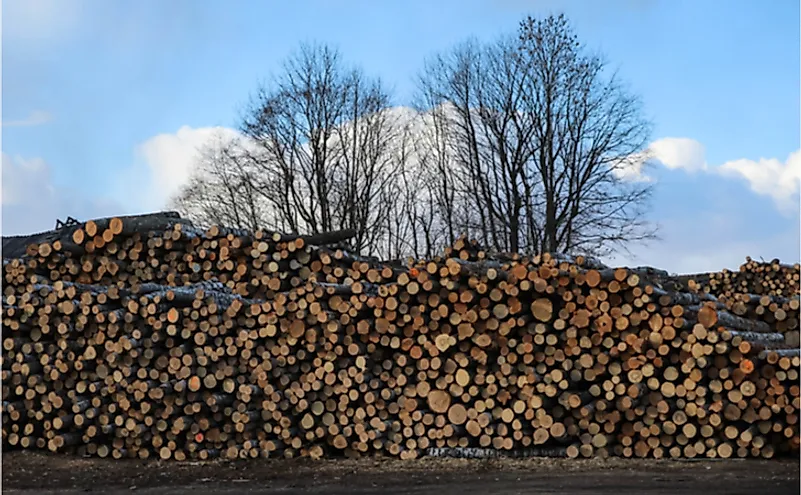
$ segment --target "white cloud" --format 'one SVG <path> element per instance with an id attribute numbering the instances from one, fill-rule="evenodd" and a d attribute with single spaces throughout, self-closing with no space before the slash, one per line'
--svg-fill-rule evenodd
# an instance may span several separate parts
<path id="1" fill-rule="evenodd" d="M 785 212 L 797 209 L 799 186 L 801 179 L 801 152 L 792 153 L 785 162 L 775 159 L 761 159 L 757 161 L 746 159 L 733 160 L 718 166 L 707 164 L 704 145 L 691 138 L 668 137 L 653 141 L 647 150 L 615 165 L 614 172 L 622 180 L 652 182 L 653 178 L 646 174 L 647 170 L 654 165 L 661 166 L 671 170 L 682 170 L 688 173 L 702 173 L 747 180 L 755 193 L 772 198 L 781 211 Z M 142 189 L 147 192 L 140 202 L 146 209 L 164 208 L 170 199 L 188 181 L 200 147 L 217 134 L 225 139 L 233 139 L 241 136 L 236 130 L 223 127 L 209 127 L 195 128 L 183 126 L 174 134 L 161 134 L 149 139 L 137 147 L 137 154 L 141 161 L 130 171 L 123 182 L 126 186 L 132 181 L 141 183 Z M 392 116 L 402 122 L 407 121 L 411 110 L 404 107 L 393 109 Z M 423 122 L 412 125 L 411 132 L 423 135 Z"/>
<path id="2" fill-rule="evenodd" d="M 703 173 L 744 180 L 748 182 L 752 190 L 757 194 L 770 197 L 782 213 L 798 212 L 799 199 L 798 195 L 801 184 L 801 150 L 791 153 L 784 162 L 775 158 L 752 160 L 746 158 L 729 161 L 720 165 L 711 165 L 707 163 L 705 149 L 701 143 L 693 139 L 669 137 L 654 141 L 648 148 L 649 162 L 660 165 L 671 170 L 682 170 L 688 173 Z M 650 180 L 642 171 L 642 166 L 645 161 L 636 155 L 628 166 L 622 167 L 615 174 L 626 180 Z"/>
<path id="3" fill-rule="evenodd" d="M 691 173 L 708 170 L 708 166 L 706 162 L 704 146 L 696 140 L 685 138 L 675 138 L 669 137 L 659 139 L 651 143 L 646 150 L 631 155 L 612 165 L 614 175 L 619 179 L 630 182 L 653 182 L 654 178 L 646 174 L 646 170 L 655 164 L 674 170 L 681 169 Z"/>
<path id="4" fill-rule="evenodd" d="M 789 212 L 798 211 L 799 201 L 798 202 L 799 184 L 801 180 L 801 149 L 790 154 L 788 158 L 783 162 L 777 159 L 768 159 L 762 158 L 755 160 L 742 159 L 726 162 L 715 170 L 722 175 L 742 178 L 748 181 L 752 190 L 757 194 L 770 196 L 781 210 Z"/>
<path id="5" fill-rule="evenodd" d="M 52 116 L 47 112 L 39 110 L 31 112 L 27 117 L 21 120 L 17 120 L 5 121 L 0 124 L 3 127 L 17 127 L 36 126 L 52 121 Z"/>
<path id="6" fill-rule="evenodd" d="M 640 153 L 636 153 L 618 161 L 611 165 L 612 172 L 618 179 L 629 182 L 652 182 L 654 179 L 645 173 L 645 169 L 649 166 L 651 153 L 648 151 Z"/>
<path id="7" fill-rule="evenodd" d="M 25 158 L 2 153 L 2 235 L 13 235 L 37 232 L 53 228 L 57 219 L 66 219 L 67 215 L 82 220 L 112 215 L 128 213 L 115 201 L 103 198 L 85 198 L 76 191 L 54 185 L 49 164 L 40 158 Z"/>
<path id="8" fill-rule="evenodd" d="M 68 215 L 81 219 L 110 215 L 166 209 L 170 198 L 189 180 L 201 147 L 217 137 L 228 139 L 241 137 L 236 130 L 223 127 L 195 127 L 183 126 L 175 132 L 157 135 L 143 142 L 135 148 L 136 161 L 120 177 L 113 196 L 115 200 L 85 198 L 73 191 L 53 184 L 50 165 L 41 159 L 2 155 L 3 234 L 25 233 L 52 228 L 56 218 L 64 218 Z M 677 220 L 661 230 L 663 240 L 641 250 L 636 250 L 631 257 L 618 258 L 614 263 L 649 264 L 672 271 L 685 273 L 719 269 L 723 267 L 737 268 L 745 254 L 768 259 L 775 257 L 790 260 L 798 259 L 797 247 L 798 229 L 797 225 L 773 235 L 748 235 L 748 226 L 733 223 L 732 215 L 703 211 L 691 220 Z M 716 166 L 707 164 L 703 145 L 688 138 L 664 138 L 654 142 L 646 152 L 621 165 L 617 173 L 630 180 L 650 180 L 646 166 L 660 165 L 669 169 L 701 173 L 713 180 L 720 177 L 729 177 L 748 181 L 755 193 L 773 198 L 780 207 L 790 208 L 798 197 L 801 174 L 801 151 L 794 152 L 784 162 L 775 159 L 735 160 Z M 402 122 L 408 117 L 408 110 L 400 108 L 392 114 Z M 687 248 L 688 239 L 715 239 L 715 242 L 692 242 L 692 249 Z M 423 136 L 421 124 L 414 124 L 412 132 Z M 694 230 L 693 225 L 706 225 L 702 230 Z"/>
<path id="9" fill-rule="evenodd" d="M 653 142 L 649 147 L 653 155 L 653 158 L 664 166 L 670 169 L 683 169 L 690 172 L 702 171 L 707 169 L 704 146 L 696 140 L 685 138 L 677 138 L 667 137 Z"/>
<path id="10" fill-rule="evenodd" d="M 170 200 L 188 180 L 195 165 L 201 148 L 216 137 L 232 139 L 239 135 L 235 130 L 223 127 L 214 127 L 192 128 L 184 125 L 175 134 L 161 134 L 151 138 L 136 147 L 136 153 L 140 160 L 124 177 L 127 184 L 133 175 L 135 181 L 143 182 L 141 191 L 145 191 L 144 197 L 136 198 L 142 208 L 151 210 L 164 208 Z"/>
<path id="11" fill-rule="evenodd" d="M 122 174 L 118 186 L 122 195 L 130 202 L 132 207 L 148 210 L 166 209 L 170 201 L 189 180 L 196 165 L 201 149 L 219 138 L 222 142 L 237 140 L 246 147 L 248 139 L 235 129 L 220 126 L 195 128 L 184 125 L 174 133 L 159 134 L 138 145 L 136 151 L 137 160 L 135 165 Z M 405 107 L 393 107 L 388 115 L 389 119 L 394 120 L 401 126 L 409 123 L 412 119 L 412 109 Z M 126 192 L 136 184 L 136 189 L 145 192 L 134 197 Z M 411 128 L 411 132 L 421 132 L 421 127 L 417 125 Z"/>

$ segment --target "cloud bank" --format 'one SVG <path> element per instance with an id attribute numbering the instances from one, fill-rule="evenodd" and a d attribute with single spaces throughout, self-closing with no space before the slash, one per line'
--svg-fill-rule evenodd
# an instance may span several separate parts
<path id="1" fill-rule="evenodd" d="M 650 144 L 649 148 L 653 154 L 653 158 L 666 167 L 672 170 L 676 170 L 681 169 L 690 172 L 704 171 L 708 169 L 705 156 L 705 149 L 703 145 L 695 140 L 687 138 L 662 138 Z"/>
<path id="2" fill-rule="evenodd" d="M 667 137 L 656 140 L 650 144 L 647 154 L 635 158 L 616 172 L 622 179 L 636 181 L 652 181 L 653 179 L 644 173 L 646 161 L 673 171 L 682 171 L 689 174 L 703 173 L 712 176 L 710 180 L 722 178 L 744 181 L 749 184 L 750 188 L 755 194 L 771 198 L 779 211 L 784 214 L 797 213 L 799 208 L 799 193 L 801 189 L 801 150 L 794 151 L 783 161 L 777 158 L 741 159 L 729 161 L 719 165 L 711 165 L 707 163 L 705 149 L 702 143 L 690 138 Z"/>
<path id="3" fill-rule="evenodd" d="M 135 152 L 137 158 L 136 163 L 123 176 L 128 177 L 143 177 L 142 191 L 146 191 L 143 197 L 137 199 L 139 206 L 147 210 L 155 210 L 167 207 L 171 198 L 187 183 L 203 146 L 215 139 L 233 139 L 240 135 L 233 129 L 222 127 L 211 127 L 193 128 L 185 125 L 172 134 L 160 134 L 149 139 L 137 146 Z"/>
<path id="4" fill-rule="evenodd" d="M 727 162 L 720 166 L 717 171 L 720 175 L 746 180 L 755 193 L 771 197 L 779 208 L 786 212 L 798 212 L 799 200 L 799 184 L 801 180 L 801 149 L 790 154 L 784 162 L 776 159 L 765 159 L 753 160 L 741 159 Z"/>
<path id="5" fill-rule="evenodd" d="M 53 183 L 49 164 L 40 159 L 3 154 L 2 171 L 3 235 L 26 233 L 52 228 L 56 219 L 69 215 L 81 219 L 118 214 L 152 211 L 167 208 L 170 199 L 188 182 L 202 146 L 214 139 L 234 139 L 242 136 L 236 130 L 223 127 L 198 127 L 183 126 L 175 132 L 156 135 L 137 145 L 133 150 L 131 164 L 120 176 L 116 185 L 111 188 L 113 198 L 86 198 Z M 702 206 L 692 219 L 675 219 L 656 212 L 655 220 L 661 224 L 661 240 L 646 248 L 633 248 L 631 255 L 619 255 L 614 262 L 638 265 L 646 264 L 682 273 L 717 270 L 724 267 L 737 268 L 747 255 L 769 258 L 776 257 L 790 261 L 798 261 L 798 224 L 772 234 L 771 230 L 752 236 L 747 221 L 725 212 L 726 206 L 713 202 Z M 649 167 L 657 166 L 678 174 L 693 174 L 705 181 L 735 180 L 747 183 L 755 195 L 771 198 L 778 211 L 787 214 L 798 213 L 799 182 L 801 178 L 801 152 L 797 151 L 785 159 L 737 159 L 718 165 L 708 165 L 703 145 L 694 139 L 669 137 L 654 141 L 647 152 L 626 164 L 620 171 L 628 180 L 654 180 L 645 174 Z M 687 243 L 692 239 L 705 241 Z"/>

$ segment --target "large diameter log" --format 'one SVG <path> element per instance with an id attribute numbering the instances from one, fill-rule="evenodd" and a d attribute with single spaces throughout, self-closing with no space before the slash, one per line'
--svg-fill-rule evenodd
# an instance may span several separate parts
<path id="1" fill-rule="evenodd" d="M 145 233 L 149 231 L 163 231 L 175 225 L 183 225 L 192 226 L 192 222 L 186 219 L 181 218 L 177 212 L 170 211 L 146 214 L 115 217 L 108 219 L 109 228 L 116 235 L 130 235 L 134 233 Z M 102 219 L 98 221 L 103 223 L 107 219 Z"/>
<path id="2" fill-rule="evenodd" d="M 697 318 L 698 322 L 708 328 L 719 326 L 732 329 L 753 332 L 770 332 L 770 328 L 768 324 L 762 321 L 749 320 L 744 318 L 733 315 L 724 310 L 719 310 L 707 304 L 691 306 L 686 308 L 685 313 L 687 319 Z"/>
<path id="3" fill-rule="evenodd" d="M 429 408 L 436 413 L 444 414 L 449 410 L 451 402 L 451 397 L 448 392 L 441 390 L 435 390 L 428 392 L 427 401 Z"/>

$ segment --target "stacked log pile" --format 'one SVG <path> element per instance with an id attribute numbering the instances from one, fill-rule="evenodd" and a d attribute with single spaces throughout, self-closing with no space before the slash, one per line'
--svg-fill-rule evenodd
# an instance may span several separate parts
<path id="1" fill-rule="evenodd" d="M 797 319 L 799 308 L 798 299 L 801 267 L 798 263 L 791 265 L 782 263 L 777 259 L 767 262 L 758 262 L 748 257 L 736 272 L 726 270 L 705 274 L 687 275 L 676 278 L 685 286 L 686 290 L 710 294 L 722 300 L 732 312 L 738 315 L 763 320 L 770 324 L 773 330 L 784 334 L 788 344 L 794 348 L 800 345 Z"/>
<path id="2" fill-rule="evenodd" d="M 219 228 L 201 230 L 174 215 L 103 219 L 48 233 L 4 261 L 2 394 L 3 398 L 2 436 L 5 448 L 34 448 L 118 458 L 202 459 L 386 454 L 403 458 L 458 452 L 469 457 L 494 452 L 578 457 L 772 457 L 799 451 L 799 352 L 784 336 L 798 329 L 798 294 L 788 292 L 787 280 L 797 280 L 798 270 L 771 278 L 777 288 L 752 294 L 689 289 L 685 281 L 665 282 L 665 273 L 647 268 L 610 268 L 593 259 L 556 254 L 527 257 L 515 254 L 491 254 L 462 238 L 436 258 L 393 266 L 344 250 L 349 231 L 307 237 Z"/>
<path id="3" fill-rule="evenodd" d="M 748 257 L 745 263 L 740 266 L 738 271 L 724 270 L 707 274 L 687 275 L 678 278 L 687 282 L 691 289 L 713 294 L 719 296 L 730 296 L 734 294 L 749 294 L 785 297 L 793 297 L 799 293 L 799 275 L 801 267 L 798 263 L 791 265 L 782 263 L 777 259 L 767 262 L 759 262 Z"/>

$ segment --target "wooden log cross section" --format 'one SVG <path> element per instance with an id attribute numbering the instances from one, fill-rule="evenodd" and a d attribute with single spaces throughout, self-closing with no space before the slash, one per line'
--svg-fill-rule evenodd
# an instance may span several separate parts
<path id="1" fill-rule="evenodd" d="M 462 237 L 433 259 L 388 264 L 345 250 L 350 230 L 306 236 L 215 227 L 203 230 L 171 213 L 101 219 L 38 235 L 24 249 L 9 241 L 13 253 L 3 264 L 2 438 L 4 448 L 38 449 L 111 458 L 208 459 L 382 454 L 407 459 L 422 455 L 476 457 L 554 455 L 570 457 L 715 458 L 799 455 L 799 351 L 790 339 L 798 329 L 798 266 L 748 261 L 739 272 L 675 278 L 653 268 L 613 268 L 583 256 L 493 254 Z"/>

